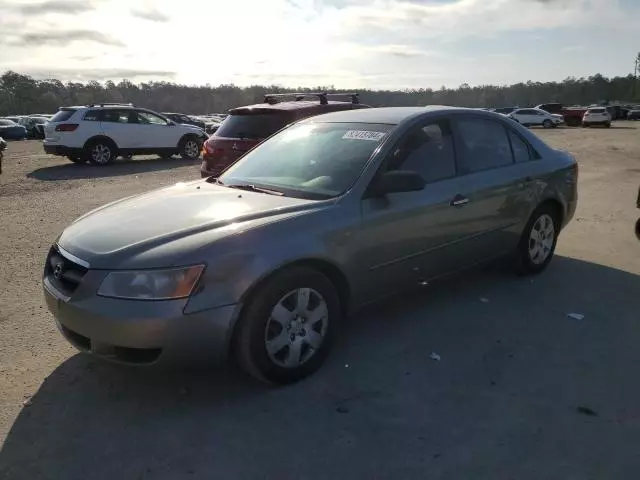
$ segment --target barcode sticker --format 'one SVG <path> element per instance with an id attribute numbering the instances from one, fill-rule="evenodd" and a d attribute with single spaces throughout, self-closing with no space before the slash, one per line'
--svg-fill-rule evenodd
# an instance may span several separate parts
<path id="1" fill-rule="evenodd" d="M 385 134 L 384 132 L 366 131 L 353 130 L 349 130 L 343 135 L 342 139 L 353 139 L 362 140 L 379 141 Z"/>

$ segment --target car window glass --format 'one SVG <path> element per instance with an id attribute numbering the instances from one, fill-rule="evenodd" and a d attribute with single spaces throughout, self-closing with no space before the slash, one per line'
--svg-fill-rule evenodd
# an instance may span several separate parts
<path id="1" fill-rule="evenodd" d="M 60 110 L 51 118 L 50 122 L 62 122 L 67 120 L 77 111 L 74 109 L 62 109 L 64 110 Z"/>
<path id="2" fill-rule="evenodd" d="M 478 118 L 467 118 L 458 121 L 458 128 L 460 132 L 465 158 L 470 172 L 476 172 L 512 164 L 513 160 L 511 148 L 506 131 L 502 124 L 490 120 Z"/>
<path id="3" fill-rule="evenodd" d="M 512 131 L 509 131 L 509 135 L 513 152 L 513 156 L 516 163 L 520 163 L 529 161 L 531 159 L 530 155 L 530 151 L 528 146 L 517 134 Z"/>
<path id="4" fill-rule="evenodd" d="M 100 121 L 100 110 L 90 110 L 85 114 L 84 119 L 86 121 Z"/>
<path id="5" fill-rule="evenodd" d="M 149 112 L 143 111 L 138 111 L 138 122 L 142 124 L 166 125 L 167 123 L 165 119 Z"/>
<path id="6" fill-rule="evenodd" d="M 112 123 L 129 123 L 129 116 L 130 110 L 107 109 L 102 112 L 102 121 Z"/>
<path id="7" fill-rule="evenodd" d="M 263 139 L 270 136 L 291 122 L 288 116 L 281 114 L 275 113 L 269 114 L 229 115 L 221 124 L 215 135 L 219 137 L 246 139 Z"/>
<path id="8" fill-rule="evenodd" d="M 413 128 L 399 143 L 391 155 L 387 170 L 404 170 L 418 172 L 426 182 L 432 182 L 452 177 L 456 172 L 452 132 L 448 121 L 444 120 Z"/>

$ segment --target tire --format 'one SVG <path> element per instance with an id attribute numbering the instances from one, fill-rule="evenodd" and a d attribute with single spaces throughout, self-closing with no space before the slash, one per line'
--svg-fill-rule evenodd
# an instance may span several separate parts
<path id="1" fill-rule="evenodd" d="M 79 164 L 85 164 L 86 162 L 86 158 L 85 158 L 81 155 L 70 155 L 66 157 L 69 158 L 67 159 L 74 163 Z"/>
<path id="2" fill-rule="evenodd" d="M 194 137 L 189 136 L 183 139 L 180 144 L 179 149 L 180 154 L 183 159 L 192 160 L 199 158 L 201 146 L 198 140 Z"/>
<path id="3" fill-rule="evenodd" d="M 611 123 L 606 123 L 605 126 L 607 128 L 611 128 Z"/>
<path id="4" fill-rule="evenodd" d="M 639 241 L 640 239 L 640 218 L 636 221 L 635 226 L 635 234 Z"/>
<path id="5" fill-rule="evenodd" d="M 552 121 L 548 119 L 545 119 L 542 123 L 543 128 L 545 128 L 547 129 L 552 127 L 553 125 Z"/>
<path id="6" fill-rule="evenodd" d="M 100 139 L 92 141 L 85 146 L 85 158 L 94 165 L 101 166 L 107 165 L 113 162 L 117 156 L 117 150 L 111 141 Z"/>
<path id="7" fill-rule="evenodd" d="M 272 384 L 281 385 L 296 382 L 312 374 L 320 368 L 332 349 L 341 319 L 341 306 L 335 287 L 327 277 L 315 270 L 303 267 L 292 267 L 272 276 L 252 294 L 241 314 L 234 338 L 234 349 L 239 364 L 247 373 L 260 380 Z M 307 299 L 307 308 L 296 313 L 298 302 Z M 309 321 L 314 315 L 317 320 L 313 324 Z M 279 318 L 273 314 L 276 309 L 280 312 Z M 318 342 L 313 349 L 311 342 Z"/>
<path id="8" fill-rule="evenodd" d="M 524 275 L 537 274 L 543 271 L 548 265 L 553 257 L 560 228 L 560 221 L 557 211 L 551 203 L 544 203 L 533 212 L 523 231 L 516 253 L 516 269 L 519 274 Z M 533 232 L 541 231 L 546 235 L 541 239 L 538 233 L 536 241 Z"/>

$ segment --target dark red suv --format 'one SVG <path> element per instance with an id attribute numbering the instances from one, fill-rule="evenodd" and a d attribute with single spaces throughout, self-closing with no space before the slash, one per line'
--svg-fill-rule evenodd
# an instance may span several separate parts
<path id="1" fill-rule="evenodd" d="M 367 105 L 359 104 L 358 93 L 339 94 L 317 93 L 293 93 L 289 94 L 270 94 L 265 96 L 264 103 L 235 108 L 230 110 L 228 115 L 214 134 L 203 144 L 203 161 L 201 167 L 201 177 L 217 176 L 245 153 L 276 132 L 293 122 L 316 115 L 337 111 L 364 108 L 371 108 Z M 337 97 L 345 97 L 350 98 L 351 102 L 328 100 Z"/>

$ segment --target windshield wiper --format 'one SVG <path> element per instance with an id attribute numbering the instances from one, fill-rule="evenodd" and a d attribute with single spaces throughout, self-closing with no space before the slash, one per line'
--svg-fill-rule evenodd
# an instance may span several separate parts
<path id="1" fill-rule="evenodd" d="M 260 187 L 250 184 L 241 184 L 229 185 L 225 184 L 225 187 L 245 190 L 252 191 L 274 195 L 283 196 L 284 194 L 283 192 L 271 189 Z"/>

